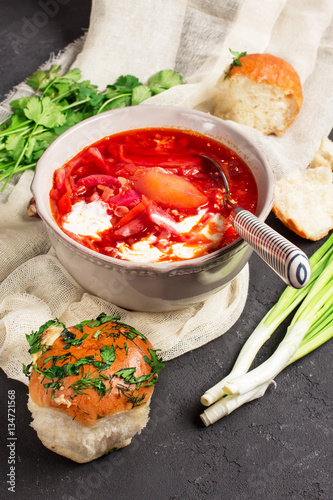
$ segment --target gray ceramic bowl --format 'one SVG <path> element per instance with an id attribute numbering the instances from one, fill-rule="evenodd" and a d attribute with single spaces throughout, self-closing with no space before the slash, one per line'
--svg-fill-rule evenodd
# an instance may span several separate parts
<path id="1" fill-rule="evenodd" d="M 47 149 L 38 162 L 31 188 L 36 202 L 38 212 L 45 224 L 59 260 L 80 285 L 89 292 L 124 308 L 142 311 L 164 311 L 177 309 L 204 300 L 224 287 L 240 272 L 249 259 L 252 249 L 240 238 L 227 247 L 202 257 L 180 262 L 150 264 L 125 261 L 99 254 L 79 244 L 63 233 L 53 219 L 50 208 L 49 197 L 54 171 L 85 147 L 106 136 L 126 130 L 150 127 L 164 127 L 196 131 L 225 144 L 236 152 L 250 167 L 254 175 L 258 188 L 258 205 L 256 215 L 264 221 L 272 207 L 274 194 L 275 178 L 271 168 L 265 156 L 258 147 L 232 124 L 202 112 L 178 107 L 143 105 L 135 107 L 122 108 L 103 113 L 81 122 L 64 133 Z"/>

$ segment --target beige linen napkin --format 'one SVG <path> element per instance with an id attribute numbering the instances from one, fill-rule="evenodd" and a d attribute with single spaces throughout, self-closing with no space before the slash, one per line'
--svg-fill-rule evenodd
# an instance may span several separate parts
<path id="1" fill-rule="evenodd" d="M 333 121 L 333 27 L 332 23 L 333 3 L 329 0 L 316 3 L 311 0 L 271 0 L 264 2 L 257 0 L 187 0 L 93 0 L 90 25 L 86 37 L 77 41 L 46 63 L 45 68 L 52 63 L 60 64 L 65 71 L 69 66 L 81 68 L 83 76 L 102 88 L 122 74 L 134 74 L 143 82 L 156 71 L 172 68 L 183 75 L 186 84 L 171 89 L 145 102 L 152 104 L 170 104 L 200 109 L 211 113 L 213 100 L 216 94 L 215 83 L 230 61 L 229 49 L 251 52 L 269 52 L 288 60 L 300 74 L 304 92 L 304 105 L 296 121 L 283 137 L 266 137 L 251 128 L 241 126 L 266 153 L 278 178 L 295 169 L 305 169 L 318 147 L 322 137 L 329 134 Z M 98 314 L 102 311 L 112 314 L 120 313 L 122 320 L 131 324 L 147 335 L 156 348 L 162 349 L 162 356 L 167 360 L 199 347 L 230 329 L 243 311 L 248 291 L 248 267 L 226 288 L 205 302 L 173 313 L 145 314 L 125 311 L 88 294 L 80 288 L 62 267 L 55 256 L 41 222 L 27 219 L 25 211 L 30 195 L 31 172 L 26 172 L 15 186 L 12 182 L 0 196 L 0 249 L 2 257 L 0 295 L 0 365 L 9 376 L 27 383 L 21 371 L 21 363 L 29 363 L 28 346 L 24 336 L 52 317 L 57 317 L 69 325 Z M 27 94 L 31 91 L 23 81 L 0 107 L 0 119 L 10 113 L 8 104 L 10 100 Z"/>
<path id="2" fill-rule="evenodd" d="M 299 116 L 290 129 L 281 137 L 265 136 L 253 129 L 239 125 L 266 153 L 278 178 L 297 168 L 304 169 L 309 164 L 323 137 L 329 135 L 333 122 L 333 53 L 333 1 L 325 0 L 316 3 L 311 0 L 234 0 L 230 1 L 182 0 L 143 0 L 139 1 L 123 0 L 119 9 L 119 0 L 93 0 L 90 27 L 83 48 L 72 65 L 81 67 L 84 77 L 92 80 L 102 88 L 122 74 L 131 73 L 141 78 L 143 82 L 157 70 L 169 68 L 174 69 L 182 74 L 187 84 L 180 87 L 175 87 L 144 102 L 155 104 L 172 104 L 189 107 L 211 112 L 213 99 L 216 94 L 215 83 L 231 60 L 229 50 L 271 53 L 285 59 L 294 66 L 302 81 L 304 94 L 304 103 Z"/>

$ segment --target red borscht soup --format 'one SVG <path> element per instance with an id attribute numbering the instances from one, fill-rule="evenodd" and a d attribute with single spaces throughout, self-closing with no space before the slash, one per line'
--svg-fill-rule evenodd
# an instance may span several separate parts
<path id="1" fill-rule="evenodd" d="M 95 251 L 119 259 L 137 262 L 166 262 L 187 260 L 211 253 L 231 243 L 239 237 L 231 225 L 223 202 L 225 189 L 219 172 L 207 161 L 201 158 L 200 154 L 209 155 L 220 164 L 228 178 L 232 202 L 254 213 L 257 202 L 257 187 L 252 173 L 244 161 L 225 145 L 197 133 L 174 129 L 148 128 L 123 132 L 106 137 L 84 149 L 54 173 L 53 186 L 50 192 L 50 201 L 53 217 L 61 229 L 74 240 Z"/>

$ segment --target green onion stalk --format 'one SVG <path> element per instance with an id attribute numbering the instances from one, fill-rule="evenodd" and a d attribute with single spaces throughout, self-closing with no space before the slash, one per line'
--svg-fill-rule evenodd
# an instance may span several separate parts
<path id="1" fill-rule="evenodd" d="M 310 257 L 311 277 L 307 285 L 301 289 L 286 288 L 277 302 L 263 318 L 243 346 L 230 373 L 219 382 L 204 393 L 201 399 L 201 403 L 208 407 L 201 415 L 201 419 L 207 427 L 245 403 L 263 396 L 274 379 L 284 368 L 317 348 L 333 336 L 333 233 L 320 248 Z M 249 370 L 259 350 L 281 323 L 297 308 L 284 338 L 275 351 L 267 360 L 252 370 Z"/>

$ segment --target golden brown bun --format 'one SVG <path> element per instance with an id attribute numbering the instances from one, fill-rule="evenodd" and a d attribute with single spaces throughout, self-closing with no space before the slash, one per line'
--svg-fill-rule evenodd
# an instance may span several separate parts
<path id="1" fill-rule="evenodd" d="M 301 237 L 314 241 L 319 240 L 328 234 L 333 228 L 333 186 L 332 182 L 333 156 L 333 144 L 329 139 L 324 138 L 309 167 L 303 171 L 294 171 L 277 182 L 275 190 L 275 201 L 273 207 L 273 211 L 278 218 L 282 221 L 284 225 Z"/>
<path id="2" fill-rule="evenodd" d="M 215 103 L 214 115 L 224 119 L 232 120 L 257 129 L 267 135 L 271 134 L 280 135 L 294 122 L 301 108 L 303 101 L 303 95 L 301 83 L 298 75 L 294 68 L 285 60 L 270 54 L 248 54 L 238 58 L 242 66 L 233 66 L 229 72 L 221 77 L 217 85 L 220 92 Z"/>
<path id="3" fill-rule="evenodd" d="M 75 326 L 68 328 L 57 320 L 51 320 L 27 337 L 33 362 L 23 370 L 30 378 L 28 407 L 32 415 L 32 425 L 45 447 L 78 463 L 85 463 L 95 459 L 106 453 L 128 445 L 135 434 L 140 433 L 147 424 L 149 417 L 150 401 L 159 372 L 164 366 L 149 341 L 132 327 L 102 313 L 94 320 L 85 321 Z"/>
<path id="4" fill-rule="evenodd" d="M 154 385 L 148 385 L 158 377 L 146 359 L 151 360 L 151 354 L 149 349 L 153 350 L 151 343 L 145 338 L 137 334 L 127 325 L 112 320 L 92 327 L 90 322 L 79 329 L 74 326 L 67 329 L 66 336 L 58 336 L 50 347 L 46 348 L 38 358 L 33 368 L 30 379 L 29 392 L 32 401 L 40 407 L 53 408 L 66 414 L 80 424 L 87 426 L 92 425 L 102 418 L 121 412 L 128 411 L 134 407 L 148 402 L 154 389 Z M 51 368 L 55 374 L 56 366 L 58 371 L 57 375 L 49 379 L 39 373 L 41 370 L 46 376 Z M 130 373 L 118 372 L 127 368 L 132 370 L 132 379 Z M 142 382 L 132 383 L 141 377 L 145 377 Z M 74 374 L 66 375 L 66 370 L 70 372 L 74 370 Z M 74 342 L 66 343 L 73 336 Z M 47 329 L 43 335 L 48 336 Z M 108 356 L 109 364 L 105 364 Z M 76 363 L 77 368 L 72 366 Z"/>

